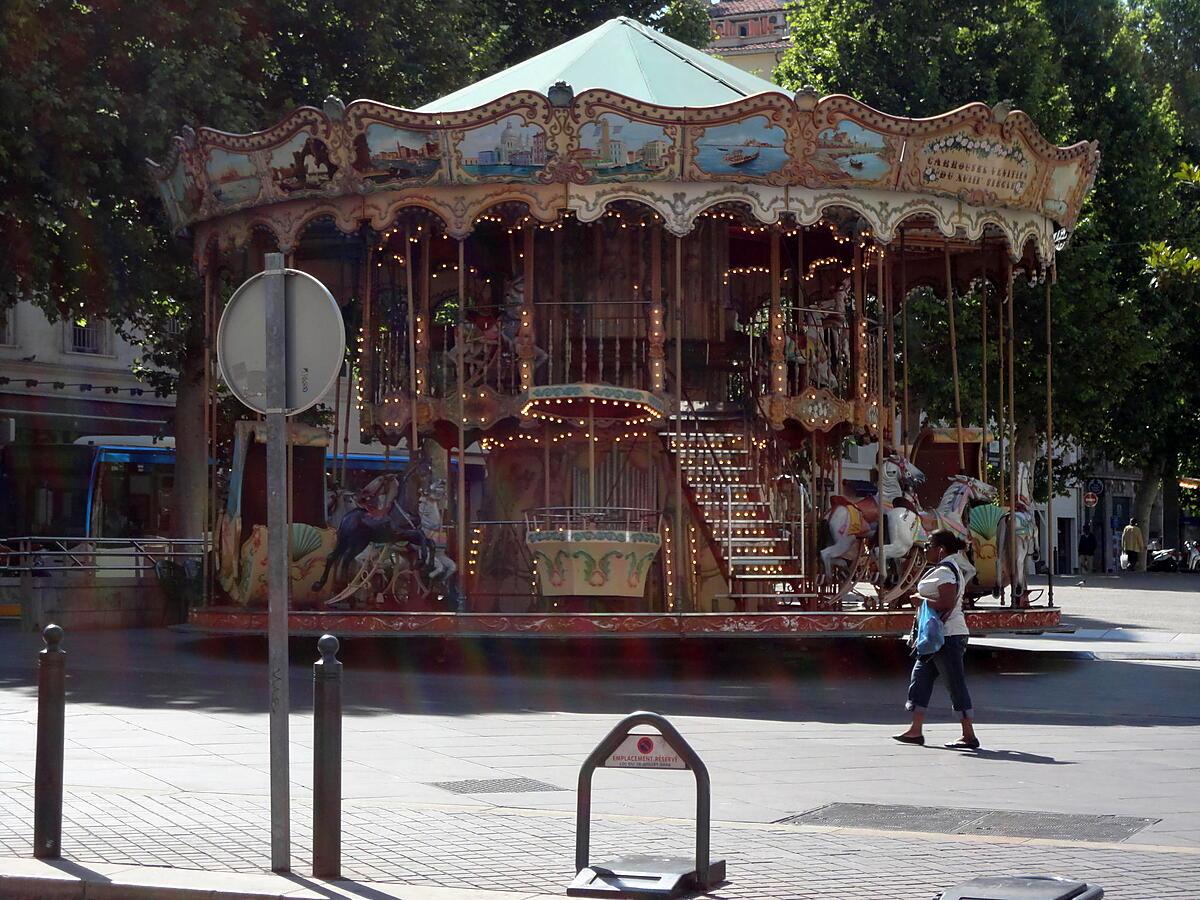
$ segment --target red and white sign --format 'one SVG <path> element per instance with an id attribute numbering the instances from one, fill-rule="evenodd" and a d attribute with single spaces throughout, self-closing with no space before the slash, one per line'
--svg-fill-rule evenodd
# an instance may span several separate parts
<path id="1" fill-rule="evenodd" d="M 1099 499 L 1096 493 L 1090 491 L 1084 494 L 1083 501 L 1084 505 L 1089 508 L 1094 508 L 1098 503 Z"/>
<path id="2" fill-rule="evenodd" d="M 686 764 L 661 735 L 631 734 L 626 736 L 622 742 L 603 763 L 605 767 L 618 768 L 687 769 Z"/>

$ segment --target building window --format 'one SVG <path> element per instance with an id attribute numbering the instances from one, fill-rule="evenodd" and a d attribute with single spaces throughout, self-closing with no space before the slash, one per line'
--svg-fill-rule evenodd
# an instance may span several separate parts
<path id="1" fill-rule="evenodd" d="M 0 311 L 0 346 L 17 346 L 16 333 L 16 307 Z"/>
<path id="2" fill-rule="evenodd" d="M 748 26 L 745 24 L 738 24 L 738 37 L 748 37 Z"/>
<path id="3" fill-rule="evenodd" d="M 69 324 L 69 338 L 68 351 L 74 353 L 97 355 L 103 355 L 108 354 L 106 322 L 102 319 L 75 320 Z"/>
<path id="4" fill-rule="evenodd" d="M 777 26 L 778 22 L 777 16 L 773 15 L 769 17 L 769 24 L 773 26 Z"/>

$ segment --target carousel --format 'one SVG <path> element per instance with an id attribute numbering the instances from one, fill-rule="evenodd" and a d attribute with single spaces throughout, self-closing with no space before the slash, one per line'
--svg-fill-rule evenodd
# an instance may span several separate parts
<path id="1" fill-rule="evenodd" d="M 294 428 L 300 447 L 332 447 L 333 465 L 295 482 L 293 508 L 308 517 L 293 524 L 291 626 L 295 632 L 455 635 L 880 635 L 907 632 L 926 534 L 942 526 L 972 539 L 980 572 L 968 618 L 973 632 L 1041 630 L 1059 625 L 1059 612 L 1026 585 L 1040 527 L 1029 498 L 1028 463 L 1017 460 L 1013 344 L 1025 313 L 1014 299 L 1014 280 L 1046 284 L 1047 329 L 1055 255 L 1071 232 L 1099 162 L 1095 144 L 1050 145 L 1022 112 L 975 103 L 928 120 L 890 116 L 845 96 L 793 95 L 624 17 L 416 111 L 332 97 L 251 135 L 186 129 L 153 172 L 174 225 L 190 239 L 205 286 L 210 331 L 230 286 L 263 267 L 263 254 L 274 251 L 330 288 L 346 316 L 348 369 L 322 429 Z M 263 491 L 252 422 L 240 427 L 235 477 L 214 478 L 215 577 L 191 624 L 211 630 L 264 630 L 263 523 L 242 521 Z M 906 299 L 930 289 L 948 305 L 956 418 L 909 441 L 919 411 L 909 408 L 908 363 L 924 351 L 909 339 Z M 983 338 L 999 350 L 981 423 L 963 423 L 954 314 L 956 298 L 983 289 Z M 381 446 L 395 466 L 354 491 L 337 480 L 353 407 L 361 439 Z M 876 447 L 869 481 L 843 477 L 847 444 Z M 999 479 L 986 458 L 999 445 Z"/>

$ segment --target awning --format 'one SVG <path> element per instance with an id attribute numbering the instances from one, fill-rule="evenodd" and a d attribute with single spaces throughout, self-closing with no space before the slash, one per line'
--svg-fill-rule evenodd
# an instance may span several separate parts
<path id="1" fill-rule="evenodd" d="M 123 402 L 114 400 L 25 394 L 0 393 L 0 418 L 11 417 L 17 420 L 18 427 L 38 430 L 77 431 L 83 434 L 150 434 L 165 430 L 173 418 L 173 408 L 165 405 Z"/>

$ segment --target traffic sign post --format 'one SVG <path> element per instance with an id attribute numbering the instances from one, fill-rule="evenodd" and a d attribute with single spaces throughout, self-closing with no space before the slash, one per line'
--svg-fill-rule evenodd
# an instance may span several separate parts
<path id="1" fill-rule="evenodd" d="M 289 702 L 287 624 L 289 590 L 287 466 L 286 365 L 286 278 L 282 253 L 266 256 L 265 312 L 266 414 L 268 438 L 266 452 L 268 499 L 268 642 L 270 698 L 270 786 L 272 871 L 290 871 Z"/>
<path id="2" fill-rule="evenodd" d="M 688 743 L 665 717 L 652 712 L 635 712 L 621 720 L 589 755 L 580 770 L 577 793 L 576 848 L 576 877 L 565 893 L 569 896 L 598 897 L 653 897 L 672 898 L 691 891 L 705 892 L 726 880 L 726 860 L 710 860 L 710 780 L 706 767 Z M 651 769 L 690 769 L 695 776 L 697 796 L 696 848 L 694 858 L 639 855 L 628 855 L 604 864 L 594 864 L 589 861 L 592 775 L 597 767 Z M 640 725 L 654 728 L 659 734 L 634 733 Z"/>
<path id="3" fill-rule="evenodd" d="M 301 271 L 286 268 L 282 253 L 266 254 L 264 271 L 251 277 L 236 290 L 222 316 L 217 335 L 218 364 L 224 381 L 240 402 L 265 415 L 267 426 L 268 635 L 271 832 L 271 870 L 290 871 L 289 710 L 288 665 L 289 545 L 287 449 L 287 417 L 314 406 L 333 384 L 341 365 L 345 339 L 344 324 L 336 301 L 320 281 Z"/>

